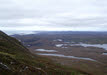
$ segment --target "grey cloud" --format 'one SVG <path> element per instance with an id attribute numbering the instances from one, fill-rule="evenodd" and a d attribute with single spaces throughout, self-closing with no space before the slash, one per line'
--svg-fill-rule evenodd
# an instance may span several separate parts
<path id="1" fill-rule="evenodd" d="M 53 27 L 60 30 L 60 28 L 64 28 L 67 29 L 68 27 L 68 30 L 76 27 L 77 29 L 75 30 L 83 30 L 84 27 L 84 30 L 87 29 L 91 30 L 91 28 L 96 28 L 94 29 L 102 30 L 103 27 L 105 31 L 106 29 L 107 31 L 107 2 L 106 0 L 100 1 L 102 0 L 0 0 L 0 29 L 7 29 L 12 27 L 16 29 L 17 29 L 18 26 L 20 30 L 21 27 L 25 27 L 27 28 L 28 26 L 32 28 L 32 27 L 36 27 L 41 29 L 40 27 L 53 28 Z M 44 30 L 46 28 L 42 29 Z"/>

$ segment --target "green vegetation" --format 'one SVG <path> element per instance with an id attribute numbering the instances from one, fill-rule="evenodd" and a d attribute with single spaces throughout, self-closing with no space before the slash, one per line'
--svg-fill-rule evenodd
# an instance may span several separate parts
<path id="1" fill-rule="evenodd" d="M 89 75 L 83 72 L 79 71 L 63 66 L 59 64 L 56 64 L 52 63 L 53 61 L 49 59 L 45 58 L 35 55 L 31 54 L 28 49 L 23 46 L 20 42 L 15 39 L 11 37 L 10 37 L 4 33 L 0 31 L 0 75 Z"/>

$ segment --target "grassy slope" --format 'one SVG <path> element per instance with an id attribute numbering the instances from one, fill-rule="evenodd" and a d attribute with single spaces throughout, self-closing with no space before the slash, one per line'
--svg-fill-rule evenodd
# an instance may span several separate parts
<path id="1" fill-rule="evenodd" d="M 25 48 L 20 42 L 13 38 L 8 36 L 4 33 L 0 31 L 0 75 L 88 75 L 88 74 L 78 71 L 74 70 L 70 68 L 64 67 L 66 66 L 62 66 L 59 64 L 53 64 L 51 60 L 41 57 L 31 54 L 28 49 Z"/>

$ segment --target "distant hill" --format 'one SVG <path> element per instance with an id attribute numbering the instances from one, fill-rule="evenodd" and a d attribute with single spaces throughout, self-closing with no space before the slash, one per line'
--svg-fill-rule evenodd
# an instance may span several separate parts
<path id="1" fill-rule="evenodd" d="M 34 55 L 30 53 L 28 49 L 23 46 L 19 41 L 14 38 L 11 37 L 7 35 L 1 31 L 0 32 L 0 75 L 90 75 L 83 72 L 79 71 L 69 68 L 68 68 L 64 66 L 59 65 L 61 64 L 57 64 L 51 63 L 54 62 L 49 59 Z"/>

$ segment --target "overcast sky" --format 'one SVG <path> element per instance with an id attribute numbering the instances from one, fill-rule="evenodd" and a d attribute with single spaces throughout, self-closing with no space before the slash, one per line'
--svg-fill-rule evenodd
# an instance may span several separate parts
<path id="1" fill-rule="evenodd" d="M 65 30 L 64 31 L 68 30 L 79 31 L 107 31 L 107 0 L 0 0 L 0 30 L 9 31 L 15 31 L 19 30 L 30 31 L 47 30 L 50 31 L 50 30 L 54 31 L 58 30 L 57 31 Z"/>

